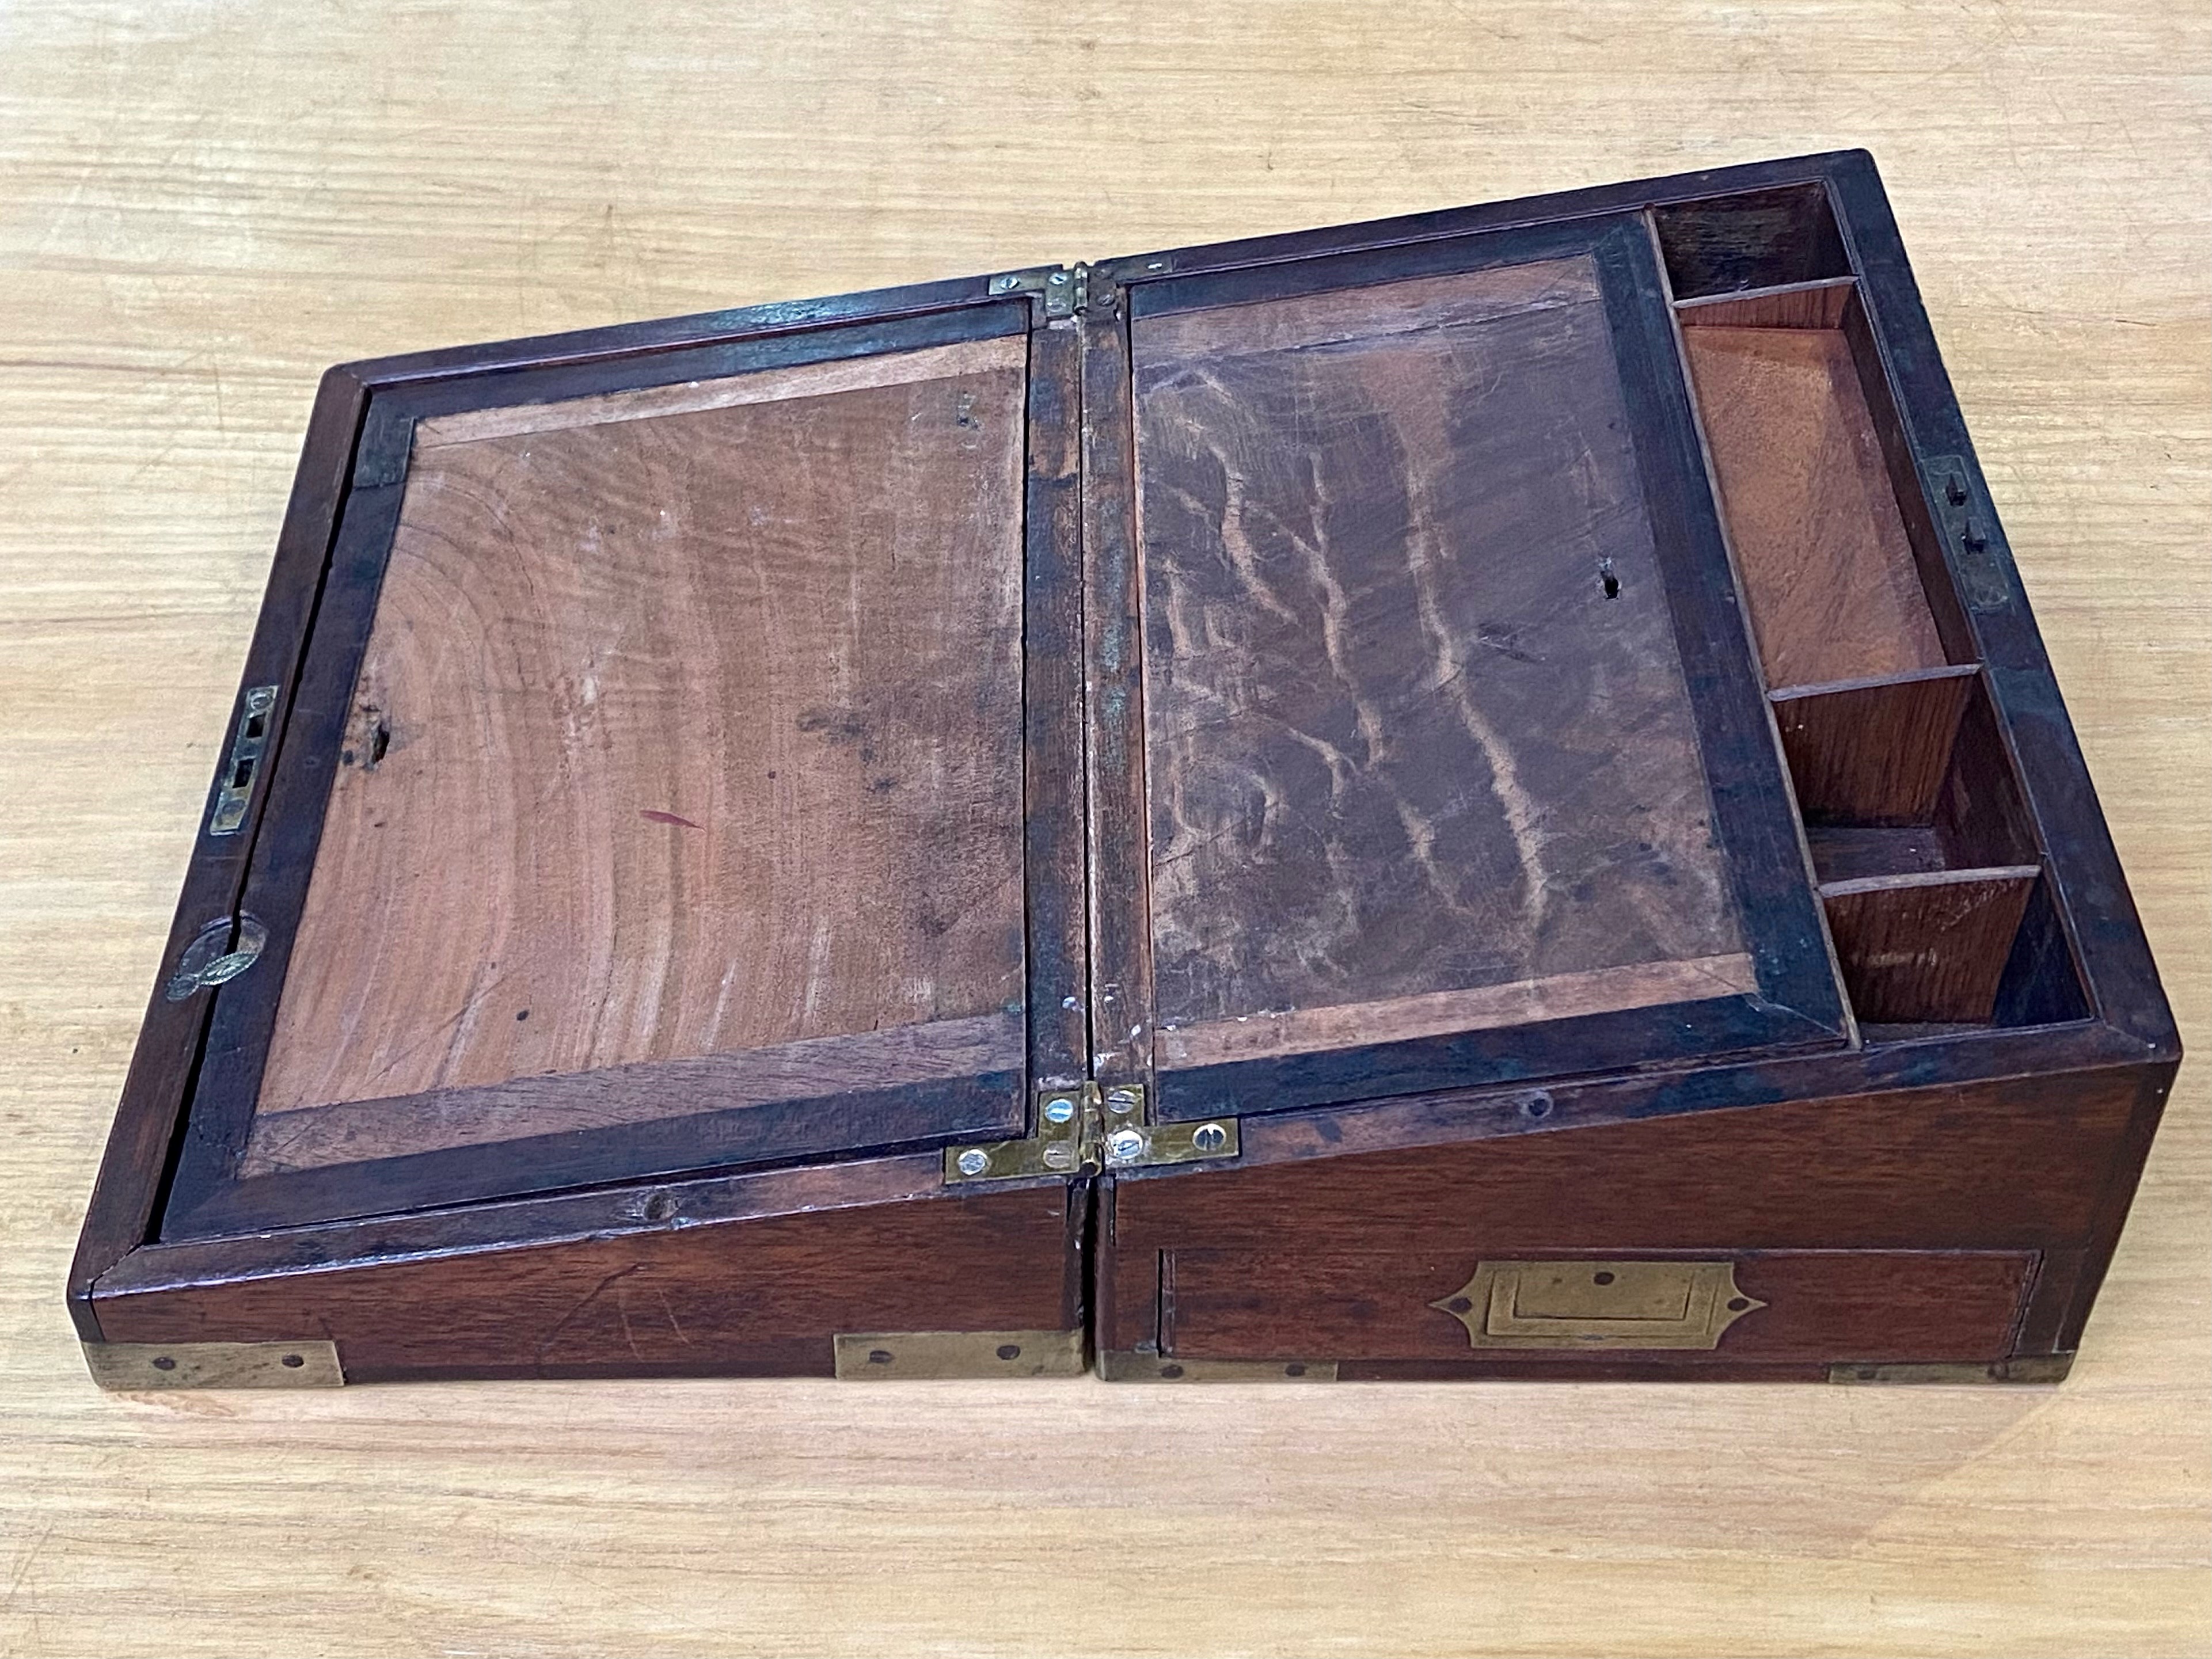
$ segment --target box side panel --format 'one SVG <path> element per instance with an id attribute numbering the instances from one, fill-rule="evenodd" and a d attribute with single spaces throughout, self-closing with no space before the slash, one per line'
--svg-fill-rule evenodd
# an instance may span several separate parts
<path id="1" fill-rule="evenodd" d="M 154 1260 L 134 1263 L 133 1283 L 100 1287 L 94 1297 L 106 1340 L 142 1344 L 276 1340 L 320 1337 L 333 1342 L 347 1382 L 447 1377 L 835 1374 L 835 1338 L 852 1333 L 1073 1331 L 1080 1328 L 1080 1193 L 1055 1184 L 961 1197 L 911 1197 L 880 1204 L 689 1224 L 679 1206 L 663 1224 L 541 1243 L 480 1244 L 445 1255 L 249 1270 L 236 1264 L 197 1279 L 188 1266 L 196 1246 L 173 1247 L 180 1271 L 166 1276 Z"/>
<path id="2" fill-rule="evenodd" d="M 2077 1263 L 2110 1255 L 2113 1192 L 2163 1091 L 2163 1067 L 2125 1067 L 1821 1099 L 1115 1182 L 1100 1270 L 1101 1348 L 1219 1359 L 1294 1358 L 1449 1368 L 1652 1364 L 1700 1371 L 1724 1366 L 1932 1362 L 1988 1363 L 2059 1348 L 2078 1289 Z M 1446 1302 L 1486 1263 L 1556 1258 L 1735 1262 L 1741 1294 L 1758 1304 L 1706 1350 L 1647 1354 L 1616 1342 L 1472 1351 Z M 2046 1252 L 2068 1276 L 2045 1291 Z"/>

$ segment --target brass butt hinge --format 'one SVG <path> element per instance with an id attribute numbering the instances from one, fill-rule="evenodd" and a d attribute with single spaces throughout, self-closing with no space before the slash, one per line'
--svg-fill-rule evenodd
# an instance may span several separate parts
<path id="1" fill-rule="evenodd" d="M 1073 266 L 1042 266 L 998 275 L 988 279 L 988 291 L 994 297 L 1024 294 L 1036 296 L 1048 321 L 1072 318 L 1083 312 L 1091 302 L 1091 267 L 1079 262 Z"/>
<path id="2" fill-rule="evenodd" d="M 1148 1109 L 1148 1093 L 1142 1085 L 1086 1083 L 1043 1090 L 1038 1097 L 1036 1133 L 1027 1139 L 953 1146 L 945 1153 L 945 1181 L 952 1185 L 1054 1175 L 1090 1174 L 1235 1158 L 1240 1151 L 1238 1120 L 1230 1117 L 1191 1121 L 1157 1122 Z"/>

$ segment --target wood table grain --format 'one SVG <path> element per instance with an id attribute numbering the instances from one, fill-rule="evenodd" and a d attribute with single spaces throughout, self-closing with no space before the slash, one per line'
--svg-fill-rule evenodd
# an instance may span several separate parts
<path id="1" fill-rule="evenodd" d="M 2202 1059 L 2183 1078 L 2078 1367 L 2060 1389 L 1532 1386 L 1150 1389 L 1074 1384 L 491 1384 L 269 1395 L 101 1395 L 87 1382 L 61 1302 L 62 1279 L 228 713 L 318 368 L 344 358 L 1272 231 L 1851 143 L 1876 153 L 2189 1042 L 2207 1045 L 2212 296 L 2210 13 L 2167 0 L 1516 4 L 940 0 L 736 7 L 659 0 L 337 5 L 325 0 L 25 0 L 0 9 L 0 1651 L 13 1654 L 2203 1654 L 2209 1632 L 2208 1088 Z"/>

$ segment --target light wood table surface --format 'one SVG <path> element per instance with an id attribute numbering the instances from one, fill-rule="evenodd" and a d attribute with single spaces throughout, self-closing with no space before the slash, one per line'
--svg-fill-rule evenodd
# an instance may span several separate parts
<path id="1" fill-rule="evenodd" d="M 18 0 L 0 9 L 0 1644 L 4 1654 L 2204 1654 L 2212 1642 L 2207 1062 L 2188 1065 L 2074 1378 L 2061 1389 L 1527 1386 L 1110 1390 L 1099 1384 L 655 1383 L 429 1386 L 301 1394 L 105 1396 L 88 1383 L 62 1304 L 62 1280 L 229 708 L 318 370 L 333 360 L 1310 226 L 1853 143 L 1875 151 L 2189 1042 L 2207 1051 L 2212 367 L 2210 9 L 2198 3 L 676 3 Z"/>

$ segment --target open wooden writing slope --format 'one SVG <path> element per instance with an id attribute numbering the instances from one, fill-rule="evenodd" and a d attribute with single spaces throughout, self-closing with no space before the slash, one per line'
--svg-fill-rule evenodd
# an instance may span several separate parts
<path id="1" fill-rule="evenodd" d="M 70 1287 L 94 1373 L 111 1386 L 533 1375 L 1102 1373 L 1109 1377 L 2057 1377 L 2081 1337 L 2179 1058 L 2172 1019 L 1870 161 L 1854 152 L 1295 235 L 347 366 L 324 381 L 237 709 Z"/>

